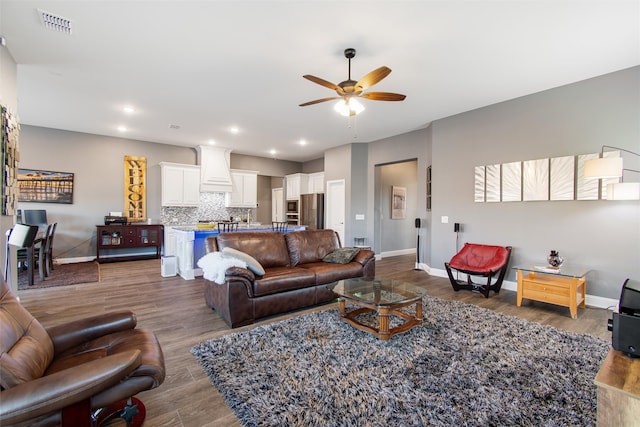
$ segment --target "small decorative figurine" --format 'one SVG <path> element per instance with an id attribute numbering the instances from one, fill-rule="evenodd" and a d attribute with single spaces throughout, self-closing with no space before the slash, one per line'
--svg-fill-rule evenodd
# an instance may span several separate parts
<path id="1" fill-rule="evenodd" d="M 559 267 L 560 267 L 563 262 L 563 258 L 560 256 L 556 250 L 551 250 L 549 255 L 547 259 L 550 266 L 558 268 Z"/>

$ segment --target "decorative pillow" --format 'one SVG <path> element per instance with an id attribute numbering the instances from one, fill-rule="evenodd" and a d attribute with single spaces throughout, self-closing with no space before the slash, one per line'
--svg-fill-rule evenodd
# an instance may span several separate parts
<path id="1" fill-rule="evenodd" d="M 254 258 L 248 254 L 229 247 L 225 247 L 222 251 L 223 254 L 239 259 L 247 263 L 247 268 L 255 274 L 261 276 L 265 275 L 265 271 L 261 264 Z"/>
<path id="2" fill-rule="evenodd" d="M 325 262 L 331 263 L 346 264 L 352 261 L 353 259 L 358 253 L 361 250 L 357 248 L 340 248 L 321 259 Z"/>

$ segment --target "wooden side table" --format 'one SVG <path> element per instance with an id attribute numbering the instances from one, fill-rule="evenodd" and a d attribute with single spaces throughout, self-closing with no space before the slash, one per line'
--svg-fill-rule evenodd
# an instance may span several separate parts
<path id="1" fill-rule="evenodd" d="M 572 319 L 577 319 L 577 307 L 585 308 L 586 288 L 586 275 L 589 270 L 579 267 L 564 266 L 557 272 L 553 272 L 545 271 L 535 267 L 521 267 L 512 267 L 517 270 L 517 306 L 521 307 L 523 298 L 569 307 Z"/>
<path id="2" fill-rule="evenodd" d="M 597 395 L 597 426 L 604 427 L 637 426 L 640 421 L 640 359 L 634 359 L 617 350 L 611 349 L 596 376 L 594 381 L 598 388 Z"/>

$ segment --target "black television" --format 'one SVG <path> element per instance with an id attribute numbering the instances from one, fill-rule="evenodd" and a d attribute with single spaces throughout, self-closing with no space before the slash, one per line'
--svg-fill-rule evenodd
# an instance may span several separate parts
<path id="1" fill-rule="evenodd" d="M 22 224 L 32 225 L 36 225 L 41 228 L 45 228 L 48 224 L 46 210 L 26 210 L 22 209 Z"/>

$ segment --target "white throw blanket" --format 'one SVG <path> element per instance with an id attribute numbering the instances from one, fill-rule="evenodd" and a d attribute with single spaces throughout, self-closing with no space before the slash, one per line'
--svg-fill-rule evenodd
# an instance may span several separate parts
<path id="1" fill-rule="evenodd" d="M 203 277 L 218 284 L 224 284 L 225 280 L 225 273 L 228 268 L 233 267 L 238 267 L 247 268 L 246 262 L 233 257 L 227 256 L 220 252 L 215 251 L 207 254 L 198 260 L 197 266 L 203 269 Z"/>

